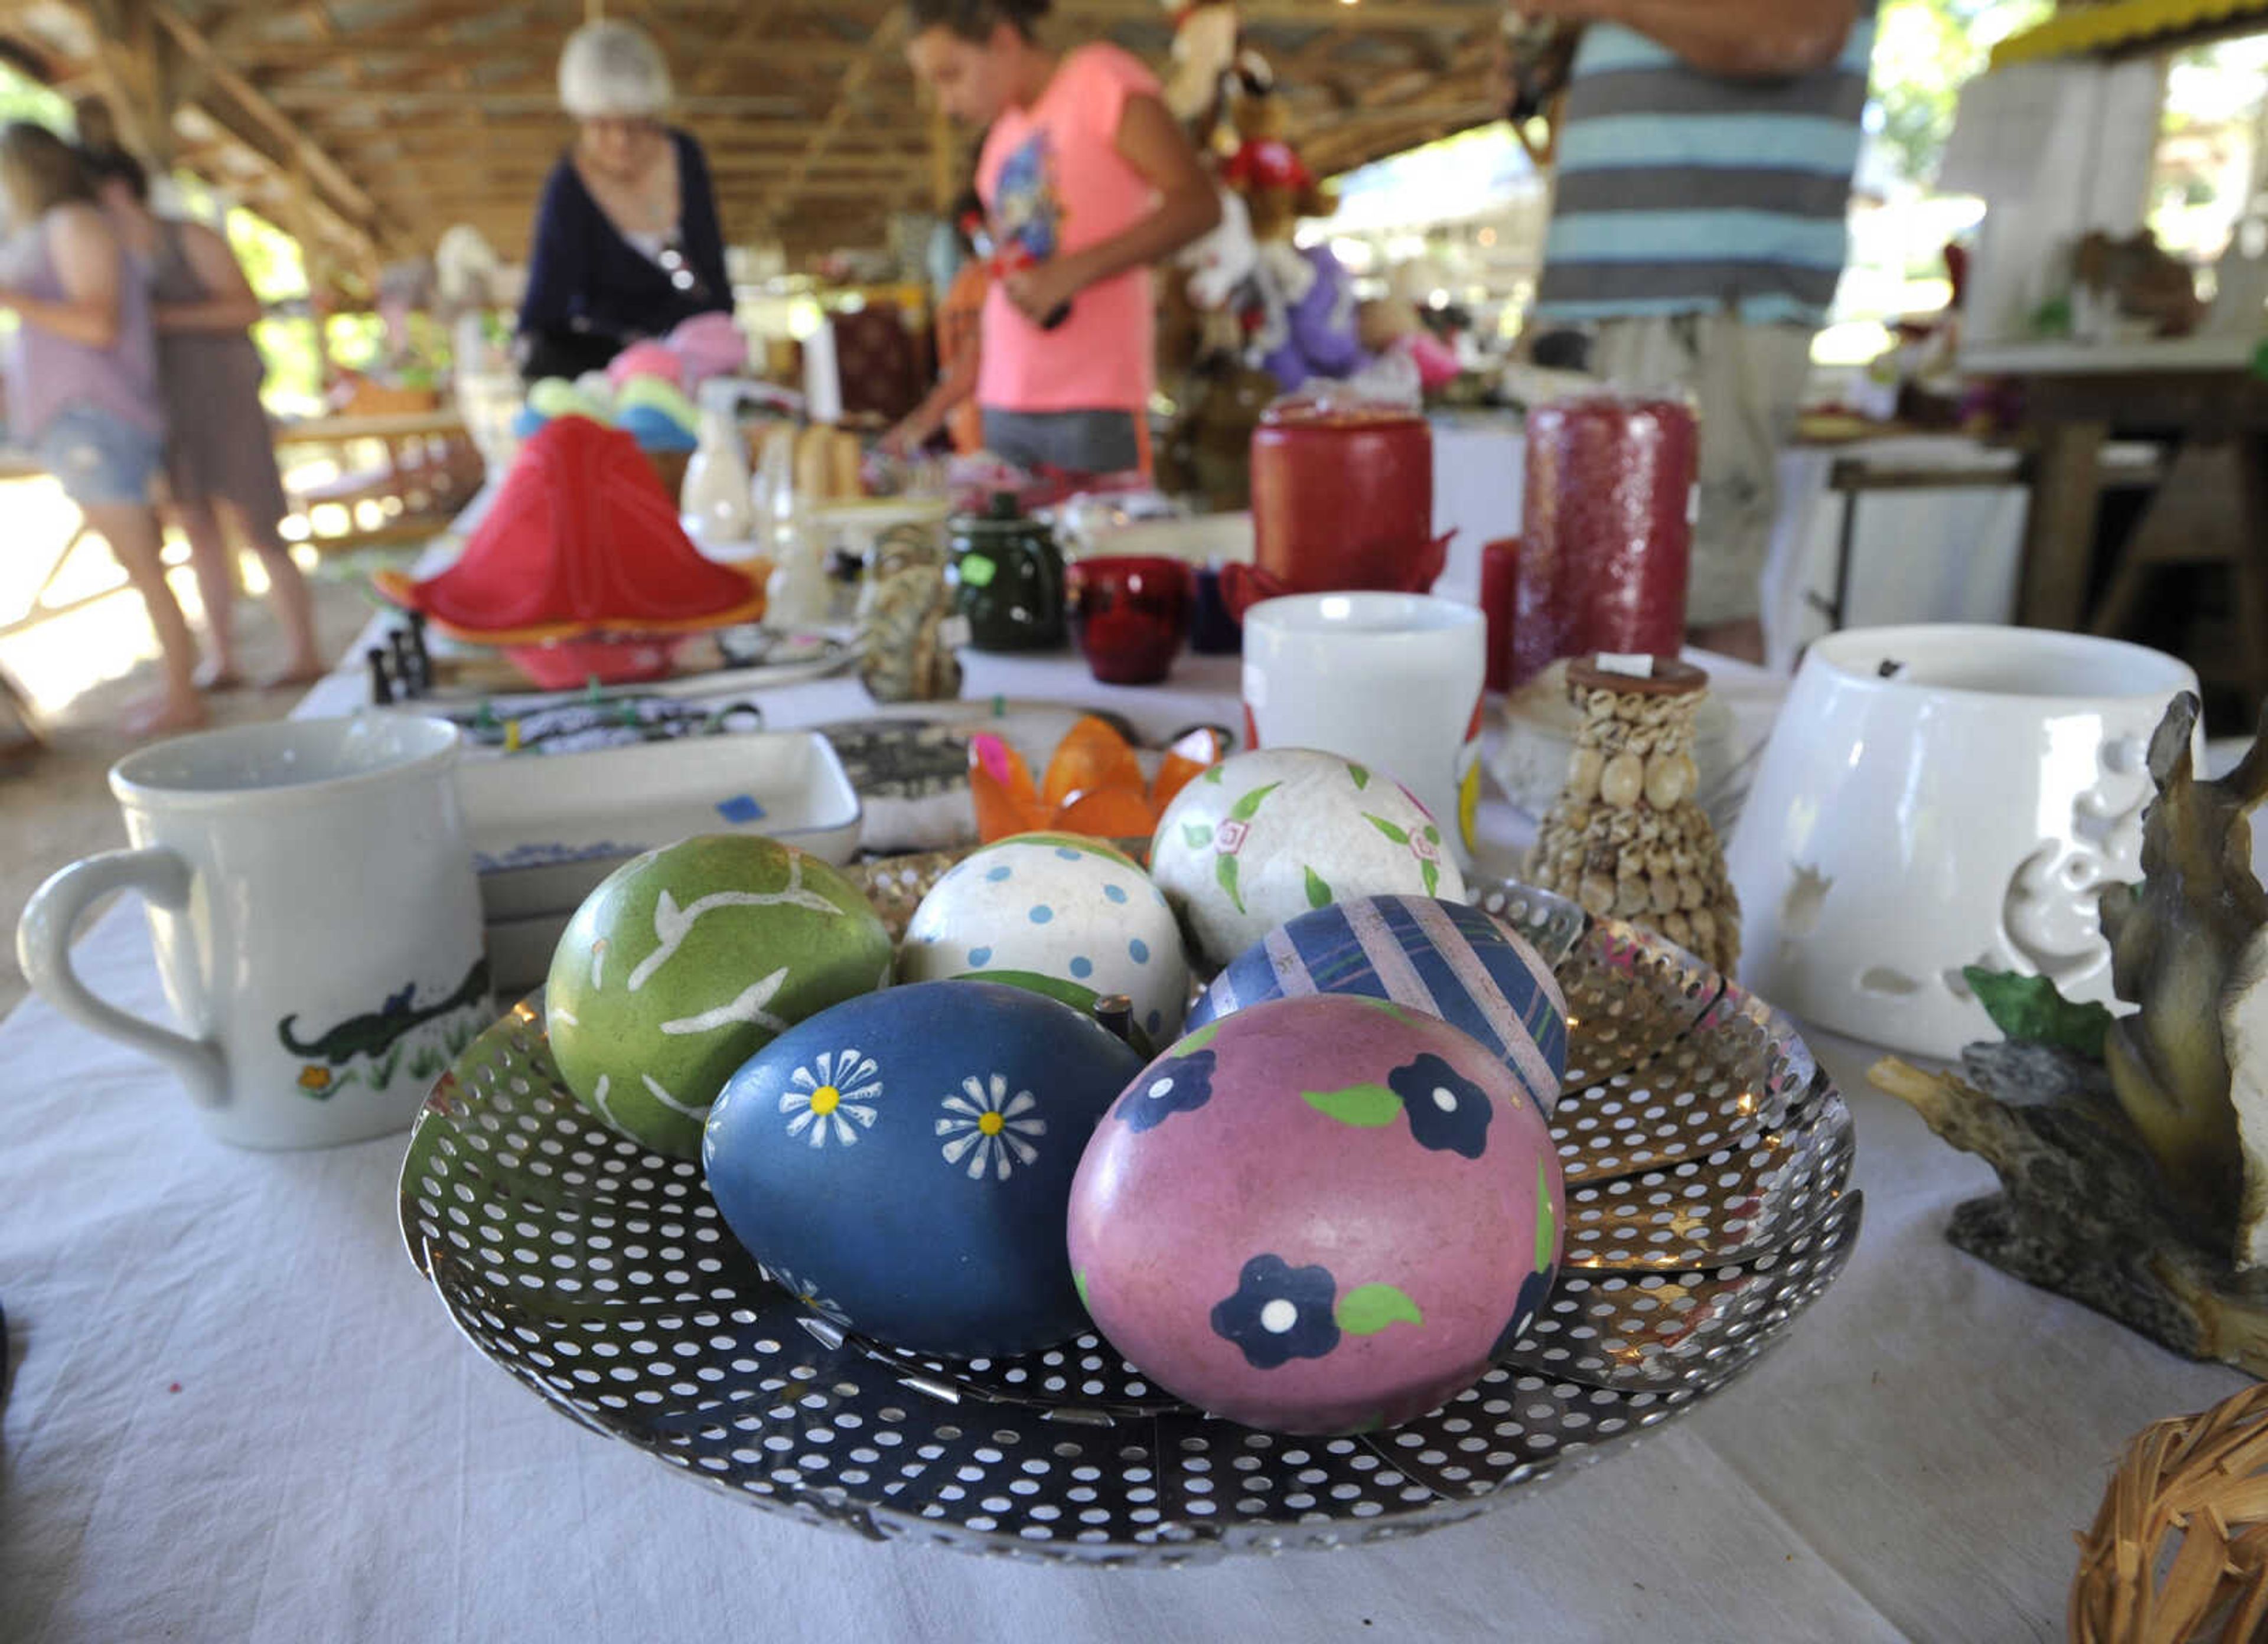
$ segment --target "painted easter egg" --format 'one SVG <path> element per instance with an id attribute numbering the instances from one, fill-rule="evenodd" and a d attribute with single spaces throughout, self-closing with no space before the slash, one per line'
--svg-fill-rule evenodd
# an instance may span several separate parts
<path id="1" fill-rule="evenodd" d="M 1031 991 L 981 981 L 909 984 L 843 1004 L 782 1035 L 732 1078 L 708 1120 L 703 1156 L 710 1186 L 728 1227 L 773 1277 L 821 1313 L 874 1339 L 915 1351 L 964 1356 L 1006 1355 L 1052 1347 L 1086 1327 L 1064 1252 L 1064 1229 L 1071 1183 L 1089 1134 L 1142 1061 L 1130 1048 L 1074 1009 Z"/>
<path id="2" fill-rule="evenodd" d="M 1138 1075 L 1090 1141 L 1071 1192 L 1067 1242 L 1075 1275 L 1095 1325 L 1148 1378 L 1202 1410 L 1263 1429 L 1296 1433 L 1346 1433 L 1412 1420 L 1476 1382 L 1544 1302 L 1557 1273 L 1565 1209 L 1560 1167 L 1543 1114 L 1489 1049 L 1437 1019 L 1364 997 L 1322 995 L 1263 1003 L 1198 1030 Z"/>
<path id="3" fill-rule="evenodd" d="M 695 1158 L 711 1102 L 747 1058 L 798 1022 L 845 999 L 889 985 L 893 956 L 889 934 L 862 894 L 830 866 L 799 849 L 757 835 L 701 836 L 635 858 L 608 877 L 579 907 L 556 949 L 545 996 L 550 1046 L 563 1078 L 584 1105 L 615 1129 L 664 1154 Z"/>
<path id="4" fill-rule="evenodd" d="M 1189 1013 L 1189 1031 L 1257 1003 L 1316 994 L 1358 994 L 1391 1002 L 1442 1019 L 1493 1050 L 1548 1116 L 1556 1105 L 1565 1072 L 1567 1033 L 1565 996 L 1542 957 L 1529 943 L 1474 906 L 1418 897 L 1378 897 L 1340 903 L 1307 914 L 1272 931 L 1226 967 Z"/>
<path id="5" fill-rule="evenodd" d="M 1270 930 L 1303 913 L 1344 899 L 1395 893 L 1462 899 L 1465 884 L 1435 819 L 1391 779 L 1336 755 L 1292 748 L 1247 752 L 1211 767 L 1183 789 L 1162 818 L 1152 842 L 1151 872 L 1209 965 L 1224 966 Z"/>
<path id="6" fill-rule="evenodd" d="M 1178 926 L 1162 895 L 1130 858 L 1089 838 L 1032 833 L 1003 840 L 959 863 L 924 897 L 911 922 L 900 957 L 900 976 L 908 982 L 968 977 L 1030 988 L 1089 1013 L 1099 997 L 1122 994 L 1130 999 L 1145 1053 L 1177 1038 L 1188 1002 L 1190 981 Z"/>

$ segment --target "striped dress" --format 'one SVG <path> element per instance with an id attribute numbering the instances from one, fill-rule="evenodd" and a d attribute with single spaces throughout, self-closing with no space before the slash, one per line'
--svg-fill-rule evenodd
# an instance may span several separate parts
<path id="1" fill-rule="evenodd" d="M 1867 0 L 1837 62 L 1805 77 L 1757 80 L 1723 79 L 1688 69 L 1665 48 L 1621 26 L 1594 26 L 1587 33 L 1574 64 L 1559 142 L 1557 189 L 1536 311 L 1544 319 L 1573 321 L 1729 311 L 1751 322 L 1822 323 L 1847 256 L 1847 209 L 1860 146 L 1875 26 L 1874 0 Z"/>

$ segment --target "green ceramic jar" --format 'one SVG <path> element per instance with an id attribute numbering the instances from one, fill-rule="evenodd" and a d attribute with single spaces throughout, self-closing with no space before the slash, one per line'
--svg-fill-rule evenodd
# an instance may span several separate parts
<path id="1" fill-rule="evenodd" d="M 984 516 L 957 516 L 949 523 L 959 611 L 969 621 L 973 647 L 986 651 L 1018 651 L 1062 649 L 1066 642 L 1064 559 L 1049 526 L 1021 513 L 1012 493 L 998 493 Z"/>

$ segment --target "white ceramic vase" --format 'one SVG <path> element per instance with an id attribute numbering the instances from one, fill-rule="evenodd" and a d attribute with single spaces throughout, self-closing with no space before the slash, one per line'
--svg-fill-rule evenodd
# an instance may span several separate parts
<path id="1" fill-rule="evenodd" d="M 2050 975 L 2070 999 L 2112 1003 L 2109 950 L 2097 928 L 2096 896 L 2105 884 L 2139 880 L 2142 813 L 2155 792 L 2146 767 L 2147 743 L 2175 694 L 2198 688 L 2195 672 L 2176 659 L 2122 642 L 2031 629 L 1945 625 L 1852 631 L 1830 636 L 1810 649 L 1786 704 L 1727 854 L 1744 912 L 1744 982 L 1765 999 L 1817 1026 L 1916 1054 L 1945 1058 L 1997 1033 L 1962 977 L 1963 966 Z"/>

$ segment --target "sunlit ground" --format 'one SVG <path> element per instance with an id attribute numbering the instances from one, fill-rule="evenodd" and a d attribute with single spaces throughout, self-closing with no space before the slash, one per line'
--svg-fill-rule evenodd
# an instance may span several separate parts
<path id="1" fill-rule="evenodd" d="M 0 630 L 38 613 L 51 613 L 0 636 L 0 662 L 43 720 L 60 716 L 80 696 L 155 659 L 158 650 L 143 605 L 99 537 L 83 536 L 57 567 L 56 557 L 79 525 L 79 512 L 53 480 L 42 477 L 0 481 Z M 167 539 L 168 583 L 193 628 L 202 629 L 205 612 L 188 561 L 188 544 L 175 532 Z M 269 583 L 256 555 L 239 555 L 239 586 L 248 600 L 267 593 Z M 286 523 L 286 535 L 301 543 L 292 552 L 302 570 L 315 571 L 320 561 L 314 548 L 303 545 L 309 522 L 297 517 Z M 337 470 L 326 462 L 291 474 L 294 485 L 321 481 Z M 328 533 L 345 525 L 344 510 L 317 510 L 317 525 Z"/>

